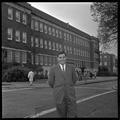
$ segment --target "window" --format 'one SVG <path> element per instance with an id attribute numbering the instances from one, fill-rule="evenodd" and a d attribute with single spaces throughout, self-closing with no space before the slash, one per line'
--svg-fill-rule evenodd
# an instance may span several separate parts
<path id="1" fill-rule="evenodd" d="M 35 55 L 35 64 L 38 65 L 39 63 L 39 56 L 37 55 Z"/>
<path id="2" fill-rule="evenodd" d="M 8 40 L 12 40 L 13 36 L 13 29 L 12 28 L 8 28 L 8 32 L 7 30 L 8 34 Z"/>
<path id="3" fill-rule="evenodd" d="M 70 43 L 72 40 L 72 36 L 70 34 L 69 39 L 70 37 Z"/>
<path id="4" fill-rule="evenodd" d="M 34 57 L 32 53 L 31 54 L 31 63 L 34 64 Z"/>
<path id="5" fill-rule="evenodd" d="M 46 66 L 48 61 L 47 56 L 44 56 L 44 57 L 45 64 Z"/>
<path id="6" fill-rule="evenodd" d="M 43 23 L 40 23 L 40 32 L 43 32 Z"/>
<path id="7" fill-rule="evenodd" d="M 56 51 L 58 51 L 58 43 L 56 43 Z"/>
<path id="8" fill-rule="evenodd" d="M 34 20 L 32 18 L 31 23 L 31 29 L 34 29 Z"/>
<path id="9" fill-rule="evenodd" d="M 39 29 L 38 25 L 38 21 L 35 21 L 35 30 L 38 31 Z"/>
<path id="10" fill-rule="evenodd" d="M 105 60 L 107 57 L 108 56 L 104 56 Z"/>
<path id="11" fill-rule="evenodd" d="M 27 53 L 23 51 L 22 52 L 22 63 L 26 63 L 27 61 Z"/>
<path id="12" fill-rule="evenodd" d="M 49 30 L 49 35 L 51 35 L 52 34 L 51 29 L 51 27 L 49 27 L 48 32 Z"/>
<path id="13" fill-rule="evenodd" d="M 64 40 L 66 40 L 66 33 L 64 31 Z"/>
<path id="14" fill-rule="evenodd" d="M 20 12 L 18 11 L 16 11 L 16 21 L 19 22 L 20 22 Z"/>
<path id="15" fill-rule="evenodd" d="M 67 51 L 69 54 L 69 46 L 67 46 Z"/>
<path id="16" fill-rule="evenodd" d="M 7 62 L 12 62 L 12 50 L 7 50 Z"/>
<path id="17" fill-rule="evenodd" d="M 47 41 L 46 40 L 44 41 L 45 49 L 47 49 Z"/>
<path id="18" fill-rule="evenodd" d="M 53 50 L 55 50 L 55 42 L 53 42 Z"/>
<path id="19" fill-rule="evenodd" d="M 64 50 L 66 54 L 67 52 L 67 50 L 65 45 L 64 44 Z"/>
<path id="20" fill-rule="evenodd" d="M 80 48 L 79 50 L 79 57 L 80 55 Z"/>
<path id="21" fill-rule="evenodd" d="M 39 47 L 39 43 L 38 38 L 35 38 L 35 47 Z"/>
<path id="22" fill-rule="evenodd" d="M 63 45 L 59 44 L 59 51 L 62 51 L 62 46 Z"/>
<path id="23" fill-rule="evenodd" d="M 107 66 L 107 62 L 105 60 L 104 65 Z"/>
<path id="24" fill-rule="evenodd" d="M 44 25 L 44 31 L 46 35 L 47 33 L 47 25 Z"/>
<path id="25" fill-rule="evenodd" d="M 51 49 L 51 41 L 49 41 L 49 49 Z"/>
<path id="26" fill-rule="evenodd" d="M 74 35 L 74 39 L 73 43 L 76 44 L 76 40 L 75 42 L 76 38 Z"/>
<path id="27" fill-rule="evenodd" d="M 59 31 L 59 35 L 62 40 L 62 35 L 61 31 Z"/>
<path id="28" fill-rule="evenodd" d="M 31 37 L 31 47 L 35 46 L 34 45 L 34 39 L 32 35 Z"/>
<path id="29" fill-rule="evenodd" d="M 72 47 L 70 47 L 70 54 L 72 54 Z"/>
<path id="30" fill-rule="evenodd" d="M 20 31 L 16 31 L 15 33 L 15 37 L 16 41 L 20 42 Z"/>
<path id="31" fill-rule="evenodd" d="M 67 39 L 69 42 L 69 34 L 67 34 Z"/>
<path id="32" fill-rule="evenodd" d="M 74 55 L 76 55 L 76 49 L 74 47 Z"/>
<path id="33" fill-rule="evenodd" d="M 20 63 L 20 51 L 15 51 L 15 62 Z"/>
<path id="34" fill-rule="evenodd" d="M 13 20 L 13 9 L 12 8 L 8 8 L 8 19 Z"/>
<path id="35" fill-rule="evenodd" d="M 56 29 L 52 28 L 52 33 L 54 37 L 55 35 L 55 30 Z"/>
<path id="36" fill-rule="evenodd" d="M 44 39 L 40 38 L 40 48 L 43 48 L 43 40 Z"/>
<path id="37" fill-rule="evenodd" d="M 52 57 L 52 62 L 54 66 L 55 64 L 55 57 Z"/>
<path id="38" fill-rule="evenodd" d="M 27 15 L 23 13 L 23 19 L 22 20 L 23 24 L 25 24 L 26 26 L 27 22 Z"/>
<path id="39" fill-rule="evenodd" d="M 23 32 L 23 43 L 27 43 L 27 36 L 26 32 Z"/>
<path id="40" fill-rule="evenodd" d="M 43 55 L 40 55 L 40 64 L 43 65 Z"/>
<path id="41" fill-rule="evenodd" d="M 56 31 L 56 37 L 59 37 L 57 28 Z"/>
<path id="42" fill-rule="evenodd" d="M 51 66 L 52 62 L 51 56 L 48 56 L 49 60 L 49 66 L 50 64 Z"/>
<path id="43" fill-rule="evenodd" d="M 76 44 L 78 44 L 78 38 L 76 36 Z"/>

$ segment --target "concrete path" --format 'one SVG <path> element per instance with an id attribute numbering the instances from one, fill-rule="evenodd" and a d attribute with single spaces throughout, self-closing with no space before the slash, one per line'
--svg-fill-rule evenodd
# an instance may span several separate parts
<path id="1" fill-rule="evenodd" d="M 2 89 L 6 89 L 7 87 L 7 89 L 12 88 L 20 88 L 35 87 L 49 87 L 48 82 L 47 84 L 47 80 L 43 81 L 43 79 L 41 83 L 41 81 L 37 81 L 33 82 L 33 85 L 31 86 L 30 87 L 29 82 L 2 82 Z M 76 82 L 76 85 L 86 84 L 90 84 L 100 82 L 104 82 L 113 81 L 118 79 L 118 77 L 97 77 L 96 79 L 92 79 L 79 81 Z"/>

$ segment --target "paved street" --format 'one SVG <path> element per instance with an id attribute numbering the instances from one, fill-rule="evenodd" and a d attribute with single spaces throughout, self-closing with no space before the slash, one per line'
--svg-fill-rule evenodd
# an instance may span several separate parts
<path id="1" fill-rule="evenodd" d="M 10 85 L 2 85 L 5 87 L 2 87 L 2 117 L 5 118 L 13 118 L 38 117 L 40 118 L 45 117 L 49 118 L 50 117 L 58 117 L 55 106 L 53 97 L 52 90 L 50 87 L 45 86 L 47 84 L 40 84 L 44 86 L 39 86 L 35 86 L 35 84 L 31 87 L 25 87 L 29 84 L 21 83 L 24 84 L 24 87 L 19 87 L 15 87 L 15 85 L 11 85 L 12 87 L 6 87 Z M 117 81 L 115 80 L 111 80 L 113 81 L 105 82 L 96 82 L 89 84 L 84 84 L 82 83 L 78 85 L 76 85 L 76 92 L 78 113 L 78 117 L 84 118 L 85 117 L 113 117 L 117 118 L 118 116 L 118 112 L 117 89 Z"/>

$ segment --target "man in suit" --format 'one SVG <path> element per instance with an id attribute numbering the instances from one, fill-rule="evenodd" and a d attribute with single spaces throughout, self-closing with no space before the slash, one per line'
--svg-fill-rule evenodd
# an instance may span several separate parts
<path id="1" fill-rule="evenodd" d="M 76 101 L 75 90 L 74 86 L 77 79 L 76 73 L 75 72 L 75 68 L 73 66 L 66 63 L 66 55 L 64 51 L 60 52 L 57 56 L 57 58 L 58 64 L 52 67 L 51 68 L 49 73 L 49 77 L 48 81 L 49 85 L 53 88 L 53 93 L 55 98 L 56 106 L 57 111 L 60 117 L 77 117 L 77 108 Z"/>

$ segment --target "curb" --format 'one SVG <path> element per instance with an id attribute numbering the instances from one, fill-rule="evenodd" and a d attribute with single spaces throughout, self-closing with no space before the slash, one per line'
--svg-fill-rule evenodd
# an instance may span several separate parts
<path id="1" fill-rule="evenodd" d="M 77 83 L 76 85 L 80 85 L 87 84 L 97 83 L 102 82 L 108 82 L 118 80 L 116 79 L 113 79 L 109 80 L 105 80 L 93 81 L 85 81 L 81 83 Z"/>
<path id="2" fill-rule="evenodd" d="M 9 89 L 16 88 L 18 89 L 23 88 L 47 88 L 51 87 L 47 84 L 42 85 L 38 84 L 38 85 L 33 84 L 33 86 L 28 86 L 30 85 L 24 86 L 12 86 L 11 87 L 12 83 L 11 84 L 9 83 L 7 84 L 3 84 L 6 86 L 2 87 L 4 86 L 1 87 Z M 102 80 L 96 81 L 95 80 L 93 81 L 88 80 L 90 81 L 81 81 L 75 84 L 75 86 L 83 85 L 96 83 L 103 82 L 108 82 L 118 80 L 114 78 L 115 79 L 107 80 Z M 7 85 L 8 85 L 8 86 L 7 87 Z"/>

